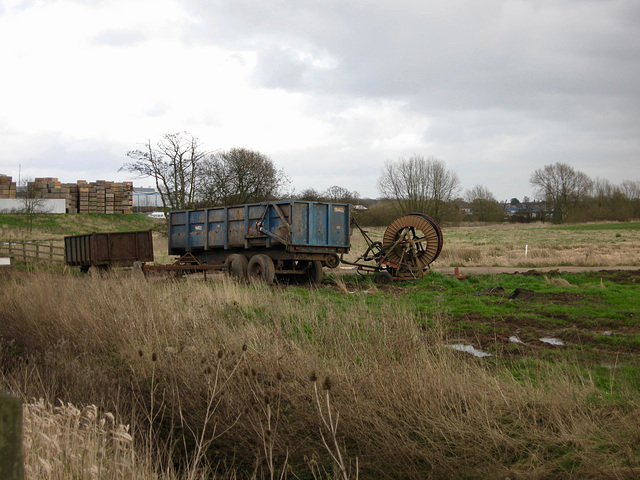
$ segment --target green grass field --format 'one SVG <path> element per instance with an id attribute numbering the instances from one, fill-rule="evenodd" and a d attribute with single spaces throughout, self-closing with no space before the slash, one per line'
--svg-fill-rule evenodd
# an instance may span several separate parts
<path id="1" fill-rule="evenodd" d="M 5 240 L 19 238 L 33 240 L 59 240 L 68 235 L 77 235 L 98 232 L 147 230 L 153 228 L 157 228 L 165 222 L 161 220 L 153 219 L 141 214 L 116 214 L 110 215 L 94 213 L 88 214 L 64 215 L 42 214 L 34 214 L 33 219 L 32 231 L 29 231 L 29 225 L 27 217 L 21 214 L 0 214 L 0 239 Z"/>

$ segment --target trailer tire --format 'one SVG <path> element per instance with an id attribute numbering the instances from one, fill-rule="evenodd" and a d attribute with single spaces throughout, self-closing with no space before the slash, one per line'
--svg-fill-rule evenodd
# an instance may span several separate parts
<path id="1" fill-rule="evenodd" d="M 247 280 L 247 275 L 248 259 L 244 255 L 238 254 L 232 254 L 227 257 L 226 262 L 226 273 L 237 280 Z"/>
<path id="2" fill-rule="evenodd" d="M 374 278 L 374 282 L 377 284 L 384 285 L 390 284 L 393 282 L 393 278 L 391 274 L 386 270 L 382 270 L 376 274 Z"/>
<path id="3" fill-rule="evenodd" d="M 336 254 L 331 254 L 326 258 L 325 262 L 326 266 L 333 269 L 338 267 L 340 263 L 340 257 Z"/>
<path id="4" fill-rule="evenodd" d="M 270 286 L 273 282 L 275 277 L 275 266 L 273 260 L 268 256 L 263 254 L 259 254 L 254 256 L 249 260 L 247 270 L 247 275 L 251 283 L 264 283 Z"/>
<path id="5" fill-rule="evenodd" d="M 323 270 L 323 266 L 321 261 L 310 261 L 308 266 L 304 274 L 300 277 L 297 278 L 304 283 L 318 284 L 322 283 L 324 277 Z"/>
<path id="6" fill-rule="evenodd" d="M 324 277 L 323 268 L 322 262 L 318 261 L 313 261 L 312 264 L 310 274 L 310 279 L 311 283 L 318 284 L 322 283 Z"/>

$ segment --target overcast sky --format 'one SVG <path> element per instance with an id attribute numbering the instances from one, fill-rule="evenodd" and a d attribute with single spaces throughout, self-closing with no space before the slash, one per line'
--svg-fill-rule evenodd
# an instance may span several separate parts
<path id="1" fill-rule="evenodd" d="M 593 177 L 619 183 L 625 179 L 640 180 L 640 2 L 636 0 L 306 0 L 6 0 L 0 3 L 0 173 L 26 177 L 58 177 L 61 181 L 128 180 L 132 175 L 117 170 L 127 161 L 126 152 L 166 133 L 189 131 L 210 150 L 245 147 L 267 154 L 291 179 L 295 191 L 339 185 L 369 197 L 378 197 L 377 180 L 384 162 L 415 154 L 440 159 L 461 178 L 462 193 L 476 185 L 484 185 L 500 200 L 533 195 L 528 179 L 536 168 L 562 161 Z M 151 180 L 135 180 L 137 186 L 151 185 Z"/>

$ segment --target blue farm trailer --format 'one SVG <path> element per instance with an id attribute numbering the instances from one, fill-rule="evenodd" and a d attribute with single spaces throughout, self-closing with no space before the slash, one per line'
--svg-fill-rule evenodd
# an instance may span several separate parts
<path id="1" fill-rule="evenodd" d="M 178 264 L 186 268 L 192 263 L 194 269 L 221 268 L 234 277 L 271 284 L 277 276 L 280 281 L 321 283 L 323 276 L 323 266 L 336 267 L 340 262 L 340 256 L 350 250 L 350 204 L 292 200 L 282 200 L 252 204 L 173 211 L 169 212 L 169 254 L 180 256 Z"/>

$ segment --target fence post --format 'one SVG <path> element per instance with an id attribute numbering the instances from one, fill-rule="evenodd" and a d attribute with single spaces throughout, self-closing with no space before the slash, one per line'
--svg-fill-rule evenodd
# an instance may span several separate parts
<path id="1" fill-rule="evenodd" d="M 22 241 L 22 251 L 23 261 L 27 261 L 26 245 L 26 241 Z"/>
<path id="2" fill-rule="evenodd" d="M 49 262 L 52 263 L 53 263 L 53 243 L 50 243 L 49 246 Z"/>
<path id="3" fill-rule="evenodd" d="M 22 450 L 22 401 L 15 397 L 0 390 L 0 478 L 8 480 L 23 480 L 24 472 Z"/>

